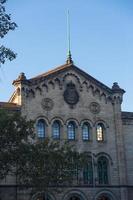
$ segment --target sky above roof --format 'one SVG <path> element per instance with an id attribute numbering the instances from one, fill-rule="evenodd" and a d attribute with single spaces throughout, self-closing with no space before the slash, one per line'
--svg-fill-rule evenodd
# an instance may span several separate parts
<path id="1" fill-rule="evenodd" d="M 67 10 L 69 9 L 70 14 L 71 36 L 71 51 L 74 64 L 86 72 L 106 85 L 112 87 L 113 82 L 118 82 L 121 88 L 127 91 L 124 95 L 124 99 L 122 109 L 128 111 L 133 111 L 133 55 L 132 57 L 133 51 L 133 0 L 113 0 L 109 1 L 105 0 L 55 0 L 57 1 L 49 0 L 25 0 L 21 1 L 15 0 L 8 0 L 6 7 L 7 13 L 11 13 L 12 19 L 18 24 L 18 28 L 14 31 L 10 31 L 1 42 L 11 48 L 18 54 L 16 60 L 11 62 L 7 62 L 0 68 L 0 101 L 8 101 L 14 90 L 12 85 L 12 81 L 17 78 L 20 73 L 24 72 L 28 79 L 45 72 L 65 63 L 67 55 Z"/>

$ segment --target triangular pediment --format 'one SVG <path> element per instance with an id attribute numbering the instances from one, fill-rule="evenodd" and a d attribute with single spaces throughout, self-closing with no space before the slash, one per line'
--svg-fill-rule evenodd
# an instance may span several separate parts
<path id="1" fill-rule="evenodd" d="M 12 83 L 15 85 L 16 89 L 14 94 L 11 98 L 9 102 L 16 103 L 22 106 L 23 102 L 27 102 L 31 103 L 32 100 L 36 105 L 35 101 L 41 102 L 44 98 L 52 98 L 57 102 L 63 101 L 62 102 L 63 105 L 64 103 L 63 99 L 67 96 L 71 102 L 71 98 L 76 99 L 77 97 L 77 103 L 79 98 L 80 99 L 79 101 L 82 105 L 82 101 L 83 99 L 85 105 L 85 99 L 91 103 L 92 102 L 97 102 L 105 104 L 107 104 L 109 101 L 112 105 L 113 101 L 113 98 L 118 98 L 113 94 L 118 93 L 122 94 L 125 92 L 118 85 L 116 82 L 113 86 L 112 89 L 102 83 L 81 69 L 76 66 L 72 63 L 68 63 L 70 64 L 65 64 L 58 67 L 52 70 L 37 76 L 30 79 L 27 79 L 24 73 L 21 73 L 18 78 Z M 120 102 L 122 98 L 118 96 Z"/>
<path id="2" fill-rule="evenodd" d="M 88 88 L 91 87 L 95 89 L 93 90 L 101 90 L 106 93 L 111 94 L 112 94 L 112 89 L 107 86 L 90 75 L 84 71 L 73 64 L 64 64 L 54 69 L 42 74 L 32 78 L 28 80 L 29 84 L 36 84 L 38 83 L 51 81 L 52 84 L 52 81 L 64 81 L 64 78 L 67 76 L 74 76 L 76 77 L 78 82 L 79 82 L 81 89 L 85 84 Z"/>

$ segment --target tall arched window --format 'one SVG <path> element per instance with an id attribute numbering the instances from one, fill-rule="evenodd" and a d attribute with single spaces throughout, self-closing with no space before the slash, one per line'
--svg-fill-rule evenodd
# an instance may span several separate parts
<path id="1" fill-rule="evenodd" d="M 104 195 L 100 196 L 97 200 L 112 200 L 110 198 Z"/>
<path id="2" fill-rule="evenodd" d="M 68 199 L 70 200 L 81 200 L 81 198 L 77 196 L 73 195 L 73 196 Z"/>
<path id="3" fill-rule="evenodd" d="M 44 194 L 43 193 L 39 195 L 36 199 L 37 200 L 50 200 L 52 199 L 48 196 L 50 195 Z"/>
<path id="4" fill-rule="evenodd" d="M 81 200 L 81 198 L 75 195 L 73 195 L 73 196 L 68 199 L 70 200 Z"/>
<path id="5" fill-rule="evenodd" d="M 71 179 L 73 179 L 73 181 L 78 183 L 79 173 L 79 169 L 78 164 L 74 162 L 73 158 L 71 161 L 70 159 L 70 167 Z"/>
<path id="6" fill-rule="evenodd" d="M 98 161 L 97 165 L 98 167 L 98 180 L 99 184 L 108 184 L 109 180 L 108 179 L 108 161 L 106 157 L 103 156 L 99 158 Z"/>
<path id="7" fill-rule="evenodd" d="M 45 125 L 46 127 L 45 122 L 43 119 L 39 119 L 37 123 L 37 132 L 38 138 L 44 138 L 45 136 Z"/>
<path id="8" fill-rule="evenodd" d="M 82 127 L 82 137 L 83 141 L 91 140 L 90 139 L 90 127 L 88 123 L 84 123 Z"/>
<path id="9" fill-rule="evenodd" d="M 101 123 L 99 123 L 96 128 L 96 135 L 97 141 L 104 141 L 104 133 L 105 129 L 103 124 Z"/>
<path id="10" fill-rule="evenodd" d="M 68 140 L 75 140 L 75 124 L 72 120 L 70 123 L 69 121 L 67 128 L 67 132 Z"/>
<path id="11" fill-rule="evenodd" d="M 60 122 L 58 121 L 54 121 L 53 125 L 52 126 L 52 135 L 53 139 L 59 139 L 60 137 Z"/>
<path id="12" fill-rule="evenodd" d="M 93 184 L 93 169 L 92 162 L 93 164 L 92 159 L 91 157 L 90 157 L 87 164 L 84 166 L 83 171 L 83 178 L 84 184 Z"/>

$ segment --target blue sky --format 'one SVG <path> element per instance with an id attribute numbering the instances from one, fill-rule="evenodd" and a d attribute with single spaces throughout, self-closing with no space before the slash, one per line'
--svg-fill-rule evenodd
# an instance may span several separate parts
<path id="1" fill-rule="evenodd" d="M 17 78 L 20 72 L 25 72 L 27 78 L 30 78 L 65 63 L 67 51 L 67 16 L 66 18 L 67 8 L 70 12 L 71 30 L 71 49 L 74 62 L 77 66 L 108 86 L 112 87 L 113 82 L 118 82 L 121 87 L 126 90 L 122 107 L 122 110 L 133 111 L 133 0 L 52 0 L 8 0 L 6 7 L 8 13 L 11 13 L 13 20 L 18 24 L 18 28 L 15 31 L 9 32 L 2 42 L 2 43 L 11 48 L 18 54 L 17 59 L 11 62 L 6 62 L 0 70 L 0 101 L 8 101 L 14 89 L 12 85 L 12 81 Z"/>

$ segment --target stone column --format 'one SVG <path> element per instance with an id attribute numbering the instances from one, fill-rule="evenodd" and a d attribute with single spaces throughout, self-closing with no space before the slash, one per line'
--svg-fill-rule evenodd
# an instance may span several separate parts
<path id="1" fill-rule="evenodd" d="M 120 189 L 121 200 L 128 200 L 127 191 L 127 190 L 124 186 L 128 185 L 127 184 L 127 175 L 126 164 L 125 155 L 125 151 L 122 128 L 121 108 L 121 106 L 123 94 L 126 92 L 122 89 L 121 89 L 117 83 L 114 83 L 113 88 L 112 86 L 113 96 L 113 103 L 114 115 L 115 131 L 116 141 L 117 159 L 118 166 L 119 178 L 119 185 L 121 186 Z"/>

